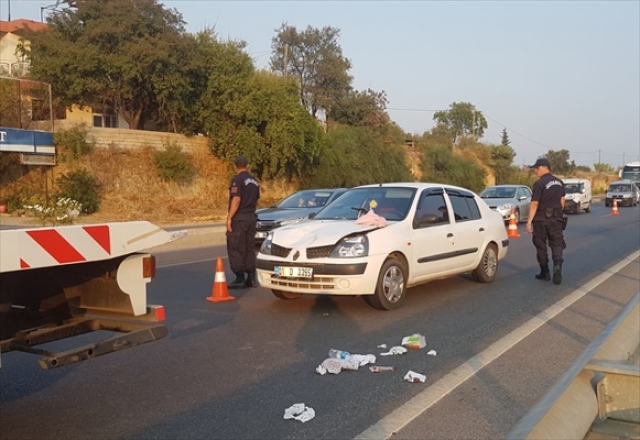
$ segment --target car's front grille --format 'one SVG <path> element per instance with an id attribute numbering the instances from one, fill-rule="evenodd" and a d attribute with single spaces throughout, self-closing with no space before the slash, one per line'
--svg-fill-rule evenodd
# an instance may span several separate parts
<path id="1" fill-rule="evenodd" d="M 336 278 L 332 276 L 316 276 L 313 280 L 293 279 L 284 279 L 273 276 L 271 276 L 270 281 L 271 285 L 270 288 L 292 288 L 311 289 L 334 290 L 336 289 Z"/>
<path id="2" fill-rule="evenodd" d="M 274 243 L 272 243 L 271 248 L 271 254 L 282 258 L 287 258 L 290 252 L 291 252 L 291 248 L 288 248 L 280 246 Z"/>
<path id="3" fill-rule="evenodd" d="M 318 247 L 307 248 L 306 254 L 308 259 L 325 258 L 329 257 L 331 253 L 335 247 L 335 245 L 330 245 Z"/>

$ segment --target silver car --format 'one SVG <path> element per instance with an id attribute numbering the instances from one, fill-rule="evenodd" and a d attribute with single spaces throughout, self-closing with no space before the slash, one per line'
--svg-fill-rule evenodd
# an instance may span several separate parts
<path id="1" fill-rule="evenodd" d="M 487 188 L 480 193 L 480 197 L 484 200 L 491 209 L 498 211 L 506 222 L 509 222 L 511 211 L 513 209 L 517 223 L 527 220 L 529 214 L 532 194 L 529 187 L 522 185 L 495 185 Z"/>

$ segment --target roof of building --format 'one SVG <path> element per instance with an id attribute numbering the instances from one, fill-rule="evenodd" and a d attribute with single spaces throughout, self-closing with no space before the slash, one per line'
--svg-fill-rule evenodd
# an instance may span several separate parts
<path id="1" fill-rule="evenodd" d="M 48 25 L 45 23 L 35 21 L 26 19 L 15 19 L 17 20 L 8 21 L 0 20 L 0 33 L 11 33 L 19 35 L 23 33 L 25 29 L 33 31 L 40 31 L 46 29 Z"/>

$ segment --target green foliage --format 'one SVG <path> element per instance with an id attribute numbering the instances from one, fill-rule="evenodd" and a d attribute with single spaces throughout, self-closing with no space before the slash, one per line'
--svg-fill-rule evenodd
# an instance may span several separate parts
<path id="1" fill-rule="evenodd" d="M 363 127 L 357 127 L 342 125 L 337 125 L 327 134 L 325 148 L 312 172 L 303 181 L 303 186 L 308 188 L 315 187 L 351 187 L 365 184 L 376 183 L 406 181 L 412 180 L 410 171 L 405 163 L 404 153 L 401 147 L 385 145 L 381 136 Z"/>
<path id="2" fill-rule="evenodd" d="M 92 146 L 87 140 L 88 129 L 86 125 L 77 125 L 69 129 L 63 130 L 59 130 L 54 133 L 54 142 L 58 148 L 58 152 L 61 158 L 66 161 L 73 161 L 83 155 L 91 151 Z"/>
<path id="3" fill-rule="evenodd" d="M 71 199 L 79 202 L 82 206 L 82 212 L 88 214 L 94 213 L 98 210 L 100 203 L 100 196 L 99 194 L 100 186 L 96 178 L 91 175 L 87 170 L 80 169 L 61 176 L 56 179 L 56 185 L 58 189 L 56 196 L 58 198 Z"/>
<path id="4" fill-rule="evenodd" d="M 157 151 L 154 156 L 154 161 L 159 177 L 165 181 L 172 181 L 182 185 L 190 183 L 195 176 L 195 169 L 188 154 L 184 153 L 178 145 L 174 143 L 164 144 L 164 151 Z"/>
<path id="5" fill-rule="evenodd" d="M 319 29 L 309 26 L 303 31 L 298 31 L 295 26 L 290 26 L 283 22 L 272 42 L 272 53 L 270 62 L 272 70 L 298 79 L 300 84 L 299 95 L 302 104 L 315 118 L 320 109 L 329 114 L 333 107 L 351 88 L 352 77 L 348 73 L 352 63 L 342 55 L 342 50 L 338 43 L 340 33 L 339 29 L 328 26 Z"/>
<path id="6" fill-rule="evenodd" d="M 569 175 L 575 172 L 576 168 L 575 160 L 569 163 L 570 152 L 564 148 L 563 150 L 553 151 L 555 150 L 549 150 L 543 157 L 549 160 L 551 167 L 550 169 L 553 174 L 560 175 Z"/>
<path id="7" fill-rule="evenodd" d="M 508 135 L 506 128 L 503 128 L 502 134 L 501 137 L 501 145 L 505 146 L 509 146 L 511 142 Z"/>
<path id="8" fill-rule="evenodd" d="M 592 171 L 591 170 L 590 167 L 583 165 L 578 165 L 575 167 L 575 171 L 588 172 Z"/>
<path id="9" fill-rule="evenodd" d="M 49 15 L 48 26 L 45 30 L 27 33 L 26 38 L 31 41 L 27 54 L 31 61 L 30 75 L 34 78 L 51 84 L 54 95 L 60 97 L 62 105 L 79 104 L 103 111 L 119 113 L 133 130 L 142 128 L 144 121 L 155 117 L 160 120 L 167 120 L 167 115 L 159 112 L 159 106 L 168 111 L 177 111 L 166 106 L 170 100 L 183 96 L 182 92 L 189 87 L 182 57 L 189 45 L 185 35 L 183 18 L 176 10 L 167 10 L 156 0 L 116 1 L 99 0 L 78 2 L 77 9 Z"/>
<path id="10" fill-rule="evenodd" d="M 208 132 L 215 133 L 210 140 L 211 151 L 216 155 L 231 162 L 233 158 L 239 154 L 245 155 L 251 162 L 252 170 L 258 178 L 293 177 L 306 175 L 322 149 L 322 128 L 308 112 L 300 105 L 297 93 L 297 86 L 293 78 L 285 78 L 263 71 L 254 73 L 245 71 L 242 77 L 221 78 L 215 86 L 210 82 L 209 97 L 202 105 L 207 108 L 206 128 Z M 234 99 L 216 99 L 220 94 Z"/>
<path id="11" fill-rule="evenodd" d="M 479 193 L 485 186 L 486 172 L 471 160 L 465 157 L 454 155 L 450 148 L 445 147 L 424 148 L 423 171 L 422 181 L 427 182 L 444 183 L 463 187 Z"/>
<path id="12" fill-rule="evenodd" d="M 50 200 L 47 202 L 38 203 L 31 205 L 24 205 L 23 209 L 32 213 L 33 216 L 39 219 L 43 226 L 50 225 L 54 226 L 59 225 L 68 225 L 73 224 L 75 219 L 80 213 L 82 209 L 82 205 L 75 200 L 68 198 L 57 198 L 57 200 Z"/>
<path id="13" fill-rule="evenodd" d="M 614 167 L 607 163 L 594 163 L 594 169 L 596 172 L 603 173 L 612 174 L 617 172 L 614 168 Z"/>
<path id="14" fill-rule="evenodd" d="M 516 154 L 514 150 L 509 146 L 504 144 L 489 147 L 491 151 L 491 159 L 489 163 L 493 167 L 495 178 L 495 182 L 497 185 L 502 184 L 510 184 L 515 182 L 520 169 L 512 165 Z"/>
<path id="15" fill-rule="evenodd" d="M 472 136 L 476 139 L 482 138 L 484 132 L 488 127 L 487 122 L 481 111 L 476 110 L 475 106 L 470 103 L 461 102 L 459 103 L 455 102 L 450 105 L 450 110 L 439 111 L 434 113 L 433 120 L 437 123 L 436 127 L 441 131 L 446 132 L 454 146 L 458 144 L 461 138 L 467 136 Z"/>

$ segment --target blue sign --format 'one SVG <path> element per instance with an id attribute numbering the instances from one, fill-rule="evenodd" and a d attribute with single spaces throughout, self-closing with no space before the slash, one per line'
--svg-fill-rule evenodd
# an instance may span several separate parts
<path id="1" fill-rule="evenodd" d="M 52 133 L 43 131 L 29 130 L 0 127 L 0 152 L 15 152 L 41 154 L 55 155 L 56 151 Z"/>

